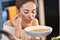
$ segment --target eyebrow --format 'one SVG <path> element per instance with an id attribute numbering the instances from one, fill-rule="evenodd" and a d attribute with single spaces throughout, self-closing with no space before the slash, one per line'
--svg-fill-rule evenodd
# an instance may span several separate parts
<path id="1" fill-rule="evenodd" d="M 24 9 L 22 10 L 28 11 L 30 10 Z"/>
<path id="2" fill-rule="evenodd" d="M 22 10 L 29 11 L 28 9 L 24 9 Z M 31 10 L 34 11 L 36 9 Z"/>

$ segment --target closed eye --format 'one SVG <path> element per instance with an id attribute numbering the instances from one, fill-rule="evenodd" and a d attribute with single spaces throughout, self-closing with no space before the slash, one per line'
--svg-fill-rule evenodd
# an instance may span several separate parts
<path id="1" fill-rule="evenodd" d="M 36 9 L 34 9 L 33 8 L 32 13 L 36 13 Z"/>
<path id="2" fill-rule="evenodd" d="M 23 13 L 28 14 L 30 12 L 25 12 Z"/>
<path id="3" fill-rule="evenodd" d="M 37 12 L 33 12 L 31 13 L 35 13 Z"/>

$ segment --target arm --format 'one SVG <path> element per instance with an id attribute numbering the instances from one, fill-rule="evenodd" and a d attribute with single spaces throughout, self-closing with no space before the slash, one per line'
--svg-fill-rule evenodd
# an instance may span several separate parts
<path id="1" fill-rule="evenodd" d="M 13 20 L 12 21 L 13 26 L 14 24 L 15 30 L 15 36 L 20 39 L 21 37 L 21 33 L 22 29 L 21 24 L 21 19 L 17 14 Z"/>
<path id="2" fill-rule="evenodd" d="M 18 38 L 17 38 L 15 34 L 15 30 L 10 28 L 11 27 L 13 27 L 14 29 L 14 27 L 11 22 L 13 21 L 11 20 L 9 20 L 5 22 L 3 26 L 3 30 L 7 31 L 8 32 L 17 40 L 22 40 Z M 1 40 L 9 40 L 9 38 L 3 34 L 2 33 L 2 37 Z"/>

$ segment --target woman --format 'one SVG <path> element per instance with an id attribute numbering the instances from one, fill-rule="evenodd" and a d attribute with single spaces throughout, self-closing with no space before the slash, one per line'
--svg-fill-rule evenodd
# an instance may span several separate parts
<path id="1" fill-rule="evenodd" d="M 35 40 L 37 39 L 29 36 L 23 31 L 21 30 L 25 30 L 23 29 L 29 26 L 37 26 L 38 25 L 38 21 L 35 17 L 36 13 L 36 7 L 35 0 L 16 0 L 16 4 L 17 8 L 18 11 L 16 16 L 14 16 L 16 17 L 11 20 L 7 21 L 4 25 L 5 25 L 3 29 L 7 31 L 13 35 L 16 39 L 17 40 L 19 39 L 20 40 L 20 39 L 25 40 Z M 4 37 L 2 37 L 2 39 L 6 40 L 9 40 L 5 38 L 5 39 L 4 38 Z M 3 34 L 2 36 L 4 36 Z"/>

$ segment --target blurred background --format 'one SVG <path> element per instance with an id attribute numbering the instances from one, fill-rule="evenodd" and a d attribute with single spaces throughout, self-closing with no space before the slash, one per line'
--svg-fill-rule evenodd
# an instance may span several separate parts
<path id="1" fill-rule="evenodd" d="M 47 26 L 51 26 L 53 28 L 53 32 L 49 35 L 48 35 L 46 39 L 49 40 L 47 39 L 51 40 L 51 37 L 55 37 L 59 35 L 59 0 L 44 0 L 44 4 L 45 16 L 45 23 Z M 0 28 L 3 28 L 3 23 L 8 20 L 12 19 L 16 14 L 16 11 L 15 0 L 0 0 Z M 37 13 L 36 17 L 39 21 L 39 15 Z M 39 9 L 38 7 L 37 12 L 38 13 L 39 13 L 38 9 Z M 37 1 L 38 3 L 38 0 Z M 1 37 L 1 36 L 0 35 L 0 37 Z"/>

